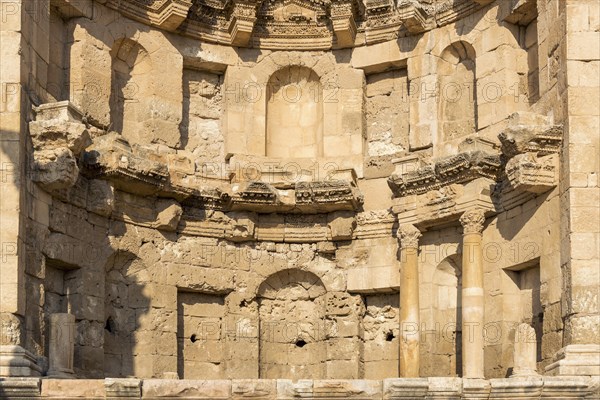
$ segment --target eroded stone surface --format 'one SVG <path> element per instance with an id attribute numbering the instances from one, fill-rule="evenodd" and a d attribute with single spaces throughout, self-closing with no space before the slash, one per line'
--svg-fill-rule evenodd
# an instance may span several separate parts
<path id="1" fill-rule="evenodd" d="M 582 397 L 597 389 L 598 363 L 599 213 L 598 164 L 598 3 L 594 0 L 563 3 L 547 0 L 276 1 L 110 0 L 15 2 L 3 2 L 1 89 L 0 195 L 0 376 L 52 375 L 57 366 L 71 370 L 79 380 L 0 380 L 0 395 L 58 398 L 354 398 L 441 398 Z M 73 315 L 75 332 L 69 340 L 56 342 L 52 333 L 51 315 Z M 523 347 L 515 338 L 519 326 L 526 326 L 532 341 Z"/>

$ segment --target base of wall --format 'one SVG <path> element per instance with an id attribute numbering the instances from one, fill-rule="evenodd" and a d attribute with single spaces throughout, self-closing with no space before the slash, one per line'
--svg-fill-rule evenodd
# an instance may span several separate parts
<path id="1" fill-rule="evenodd" d="M 378 380 L 257 380 L 250 379 L 230 380 L 202 380 L 134 379 L 70 380 L 30 378 L 0 378 L 0 399 L 40 398 L 47 399 L 83 398 L 104 399 L 142 399 L 175 398 L 203 400 L 238 399 L 286 400 L 297 399 L 329 399 L 336 398 L 352 400 L 433 399 L 535 399 L 543 398 L 578 399 L 590 398 L 598 394 L 600 380 L 595 377 L 544 377 L 495 379 L 427 378 L 405 378 Z"/>
<path id="2" fill-rule="evenodd" d="M 0 376 L 23 377 L 36 377 L 41 376 L 41 367 L 36 362 L 36 358 L 29 352 L 20 346 L 16 345 L 0 345 Z"/>
<path id="3" fill-rule="evenodd" d="M 590 344 L 583 344 L 579 345 L 569 345 L 558 351 L 554 358 L 554 362 L 547 366 L 545 370 L 548 375 L 555 376 L 579 376 L 583 375 L 600 376 L 600 345 Z"/>

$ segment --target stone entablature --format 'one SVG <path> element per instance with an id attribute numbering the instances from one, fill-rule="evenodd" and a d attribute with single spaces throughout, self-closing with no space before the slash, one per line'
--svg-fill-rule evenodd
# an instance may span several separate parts
<path id="1" fill-rule="evenodd" d="M 488 4 L 492 0 L 470 0 L 433 2 L 428 0 L 329 0 L 325 1 L 305 0 L 282 0 L 274 1 L 252 0 L 237 1 L 223 0 L 135 0 L 126 2 L 109 0 L 104 3 L 127 17 L 168 31 L 177 32 L 205 41 L 236 46 L 270 49 L 322 50 L 371 44 L 402 36 L 417 34 L 448 24 L 469 16 Z"/>
<path id="2" fill-rule="evenodd" d="M 284 179 L 272 184 L 261 180 L 255 181 L 233 172 L 224 177 L 205 177 L 195 174 L 192 160 L 170 154 L 161 154 L 149 147 L 129 144 L 122 136 L 115 132 L 105 132 L 82 121 L 82 113 L 69 102 L 62 102 L 38 107 L 38 119 L 30 124 L 34 150 L 33 179 L 49 190 L 69 188 L 75 184 L 81 171 L 86 178 L 107 180 L 116 188 L 126 192 L 171 198 L 200 208 L 224 211 L 251 211 L 265 213 L 318 213 L 338 211 L 357 211 L 363 203 L 363 197 L 357 187 L 356 174 L 351 170 L 330 170 L 324 180 L 313 176 L 297 176 L 292 181 Z M 272 180 L 273 176 L 265 175 L 264 179 Z"/>
<path id="3" fill-rule="evenodd" d="M 515 113 L 506 120 L 507 127 L 497 136 L 501 145 L 479 138 L 466 140 L 458 147 L 464 151 L 456 155 L 433 159 L 426 165 L 419 156 L 412 155 L 395 160 L 397 173 L 391 175 L 387 181 L 395 197 L 393 209 L 401 223 L 412 223 L 424 228 L 456 220 L 458 216 L 471 207 L 478 207 L 485 210 L 488 216 L 508 210 L 526 202 L 538 194 L 546 192 L 558 185 L 559 169 L 559 153 L 562 141 L 562 126 L 552 124 L 548 118 L 530 113 Z"/>

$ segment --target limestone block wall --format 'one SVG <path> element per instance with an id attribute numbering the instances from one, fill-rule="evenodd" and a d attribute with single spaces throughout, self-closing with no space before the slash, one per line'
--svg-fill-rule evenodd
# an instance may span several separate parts
<path id="1" fill-rule="evenodd" d="M 0 375 L 46 373 L 49 353 L 49 313 L 71 313 L 76 319 L 74 372 L 78 378 L 235 379 L 384 379 L 398 376 L 400 264 L 395 203 L 387 181 L 401 157 L 414 157 L 416 167 L 461 151 L 465 138 L 486 139 L 499 149 L 498 134 L 508 127 L 507 117 L 517 111 L 532 111 L 565 125 L 559 188 L 525 195 L 488 213 L 482 234 L 485 312 L 485 378 L 504 378 L 512 374 L 515 327 L 523 321 L 535 327 L 537 371 L 543 374 L 566 345 L 589 345 L 597 342 L 598 232 L 597 219 L 598 175 L 596 103 L 598 56 L 583 43 L 597 43 L 597 8 L 592 0 L 576 3 L 538 0 L 534 19 L 512 13 L 512 2 L 496 2 L 463 19 L 420 34 L 349 49 L 302 51 L 239 48 L 205 43 L 132 20 L 96 1 L 78 8 L 43 0 L 30 7 L 17 0 L 1 3 L 9 17 L 2 27 L 2 136 L 0 140 L 2 266 L 0 280 L 1 346 L 22 346 L 26 367 L 7 367 L 0 356 Z M 322 171 L 352 175 L 366 200 L 352 211 L 308 213 L 216 210 L 185 201 L 185 195 L 158 190 L 146 193 L 126 183 L 85 175 L 74 162 L 67 174 L 74 184 L 47 188 L 35 182 L 34 150 L 45 144 L 31 137 L 27 124 L 35 119 L 32 106 L 67 99 L 82 110 L 81 121 L 91 142 L 115 131 L 134 148 L 165 161 L 171 169 L 203 189 L 218 181 L 220 189 L 245 182 L 249 162 L 261 173 L 294 161 L 308 180 L 324 180 Z M 462 369 L 462 231 L 457 219 L 440 219 L 422 226 L 419 257 L 420 377 L 460 377 Z M 366 385 L 366 398 L 394 398 L 388 384 L 377 381 Z M 60 381 L 41 390 L 48 399 L 69 385 Z M 273 399 L 289 384 L 265 380 Z M 444 201 L 444 193 L 432 191 L 429 205 Z M 437 380 L 422 380 L 423 390 L 434 390 Z M 277 182 L 282 190 L 290 190 L 290 182 Z M 237 392 L 225 384 L 224 397 Z"/>

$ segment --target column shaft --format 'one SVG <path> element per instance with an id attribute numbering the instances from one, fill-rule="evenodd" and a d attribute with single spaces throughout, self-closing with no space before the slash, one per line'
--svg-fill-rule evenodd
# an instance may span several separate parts
<path id="1" fill-rule="evenodd" d="M 484 340 L 483 336 L 484 316 L 483 260 L 482 235 L 483 225 L 485 221 L 483 212 L 478 210 L 466 211 L 460 219 L 464 229 L 463 242 L 462 273 L 462 350 L 463 378 L 484 378 Z"/>
<path id="2" fill-rule="evenodd" d="M 401 227 L 398 233 L 401 243 L 400 298 L 399 297 L 400 315 L 399 368 L 401 377 L 419 377 L 420 361 L 420 349 L 419 344 L 420 340 L 419 293 L 418 248 L 418 240 L 421 235 L 420 231 L 415 227 L 410 225 Z"/>

